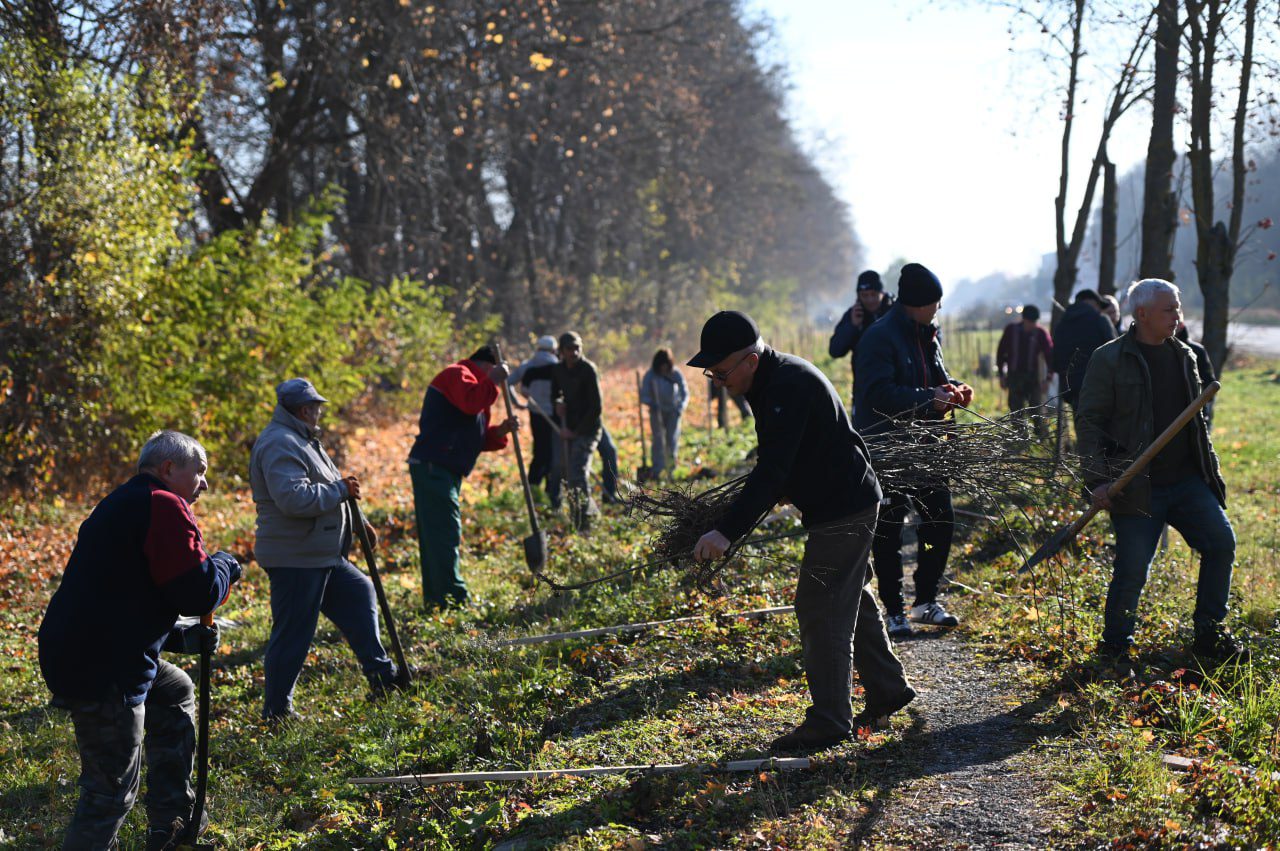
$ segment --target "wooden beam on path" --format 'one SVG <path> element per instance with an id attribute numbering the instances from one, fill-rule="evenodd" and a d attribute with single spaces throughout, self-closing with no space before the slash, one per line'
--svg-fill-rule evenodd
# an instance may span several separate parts
<path id="1" fill-rule="evenodd" d="M 741 618 L 753 620 L 794 612 L 794 606 L 783 606 L 736 613 L 717 615 L 697 615 L 659 621 L 637 623 L 508 639 L 496 642 L 499 647 L 525 646 L 558 641 L 626 633 L 646 631 L 672 625 L 695 622 L 713 617 L 722 617 L 730 619 Z"/>
<path id="2" fill-rule="evenodd" d="M 427 786 L 451 783 L 493 782 L 508 782 L 568 776 L 592 776 L 634 773 L 664 774 L 690 771 L 704 773 L 734 773 L 764 770 L 803 770 L 811 767 L 811 760 L 807 758 L 767 758 L 723 762 L 606 766 L 506 771 L 484 771 L 430 774 L 413 774 L 385 777 L 351 777 L 348 782 L 354 785 L 384 785 Z"/>

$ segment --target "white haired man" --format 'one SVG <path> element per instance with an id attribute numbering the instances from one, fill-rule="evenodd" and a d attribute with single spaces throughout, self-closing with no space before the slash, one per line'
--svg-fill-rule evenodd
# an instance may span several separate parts
<path id="1" fill-rule="evenodd" d="M 1110 510 L 1117 541 L 1113 572 L 1106 600 L 1100 656 L 1123 674 L 1131 670 L 1128 658 L 1137 623 L 1136 612 L 1164 524 L 1174 527 L 1201 557 L 1194 614 L 1195 639 L 1191 650 L 1197 655 L 1218 660 L 1242 657 L 1247 652 L 1225 627 L 1235 550 L 1235 536 L 1225 511 L 1225 487 L 1203 412 L 1187 425 L 1113 501 L 1106 493 L 1114 480 L 1203 390 L 1194 351 L 1174 337 L 1182 316 L 1178 287 L 1161 279 L 1145 279 L 1130 286 L 1127 303 L 1135 320 L 1126 334 L 1096 349 L 1089 362 L 1074 415 L 1085 476 L 1096 505 Z"/>
<path id="2" fill-rule="evenodd" d="M 40 670 L 53 696 L 52 704 L 71 713 L 81 760 L 80 796 L 64 840 L 63 849 L 115 848 L 117 832 L 137 798 L 145 746 L 148 780 L 145 804 L 149 825 L 147 851 L 175 848 L 191 821 L 194 794 L 189 782 L 195 742 L 195 701 L 192 681 L 182 669 L 160 658 L 161 651 L 195 653 L 217 646 L 217 628 L 177 626 L 179 615 L 200 616 L 213 612 L 242 574 L 237 560 L 225 551 L 208 556 L 190 507 L 206 489 L 207 455 L 197 440 L 174 430 L 154 433 L 140 452 L 138 474 L 106 496 L 81 525 L 62 580 L 45 613 L 38 636 Z"/>

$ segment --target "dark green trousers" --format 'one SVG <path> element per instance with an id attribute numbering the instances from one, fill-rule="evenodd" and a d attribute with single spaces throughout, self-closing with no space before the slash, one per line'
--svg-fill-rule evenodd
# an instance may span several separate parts
<path id="1" fill-rule="evenodd" d="M 434 463 L 408 464 L 413 488 L 423 585 L 424 603 L 428 606 L 442 606 L 465 603 L 470 595 L 459 570 L 460 557 L 461 521 L 459 499 L 461 477 Z"/>

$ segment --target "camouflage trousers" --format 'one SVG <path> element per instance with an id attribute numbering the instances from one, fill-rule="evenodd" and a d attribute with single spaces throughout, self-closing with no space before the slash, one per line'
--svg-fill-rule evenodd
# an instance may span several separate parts
<path id="1" fill-rule="evenodd" d="M 64 840 L 63 849 L 111 849 L 117 847 L 116 834 L 135 801 L 139 790 L 141 764 L 145 754 L 148 775 L 145 805 L 150 827 L 168 827 L 177 819 L 185 823 L 190 817 L 195 795 L 189 783 L 195 745 L 195 705 L 193 683 L 184 671 L 161 659 L 155 680 L 144 703 L 128 707 L 119 695 L 96 701 L 55 699 L 54 705 L 71 712 L 81 761 L 80 796 Z"/>

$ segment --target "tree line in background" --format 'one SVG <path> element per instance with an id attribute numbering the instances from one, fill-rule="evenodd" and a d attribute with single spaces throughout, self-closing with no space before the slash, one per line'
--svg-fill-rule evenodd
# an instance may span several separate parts
<path id="1" fill-rule="evenodd" d="M 730 302 L 778 319 L 805 311 L 809 300 L 848 286 L 860 254 L 847 211 L 798 142 L 785 119 L 779 71 L 758 58 L 764 31 L 747 23 L 738 0 L 398 0 L 382 3 L 264 0 L 33 1 L 0 4 L 0 476 L 13 485 L 48 479 L 62 466 L 119 461 L 143 432 L 161 424 L 194 430 L 220 449 L 251 438 L 276 378 L 310 373 L 340 405 L 378 388 L 418 392 L 432 369 L 455 349 L 501 329 L 512 340 L 576 326 L 600 354 L 636 343 L 687 339 L 709 307 Z"/>
<path id="2" fill-rule="evenodd" d="M 1280 29 L 1280 3 L 1255 0 L 1094 0 L 1074 0 L 1021 5 L 1017 11 L 1039 25 L 1054 46 L 1048 55 L 1062 62 L 1064 74 L 1060 179 L 1055 204 L 1056 242 L 1053 296 L 1058 305 L 1066 305 L 1078 283 L 1080 259 L 1100 189 L 1101 205 L 1098 215 L 1098 290 L 1115 292 L 1119 200 L 1116 172 L 1107 151 L 1112 132 L 1136 104 L 1150 106 L 1150 129 L 1139 224 L 1141 248 L 1137 276 L 1174 279 L 1175 239 L 1183 211 L 1194 228 L 1196 281 L 1204 311 L 1203 341 L 1219 371 L 1226 358 L 1232 282 L 1247 242 L 1254 231 L 1271 227 L 1268 215 L 1251 223 L 1243 218 L 1250 189 L 1249 175 L 1257 170 L 1257 143 L 1279 136 L 1276 93 L 1280 70 L 1276 54 Z M 1095 148 L 1074 215 L 1068 209 L 1071 147 L 1081 89 L 1083 59 L 1110 39 L 1120 42 L 1123 59 L 1116 67 L 1094 69 L 1112 82 L 1100 126 L 1091 140 Z"/>

